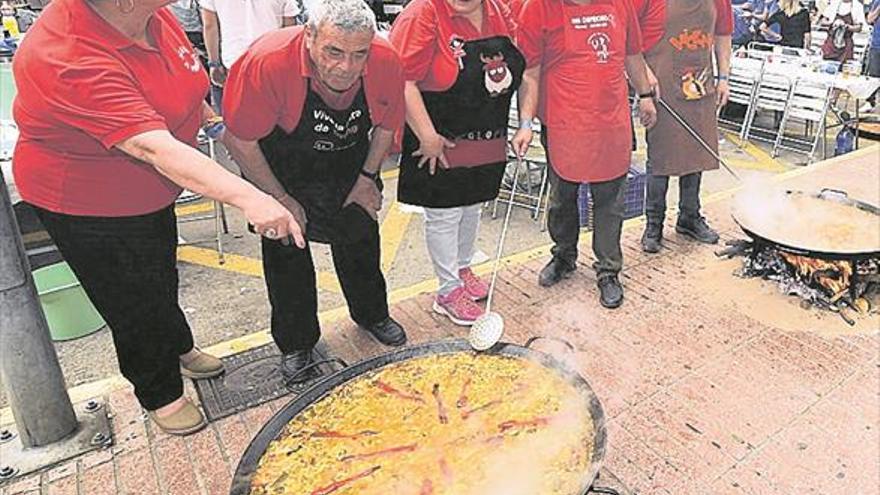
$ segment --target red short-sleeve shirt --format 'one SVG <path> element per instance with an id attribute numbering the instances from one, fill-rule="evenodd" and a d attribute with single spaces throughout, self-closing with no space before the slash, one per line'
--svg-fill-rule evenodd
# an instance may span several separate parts
<path id="1" fill-rule="evenodd" d="M 44 12 L 28 34 L 15 56 L 13 70 L 18 90 L 13 106 L 13 113 L 20 132 L 13 159 L 16 186 L 24 200 L 51 211 L 74 215 L 95 216 L 129 216 L 149 213 L 170 205 L 180 192 L 180 188 L 160 174 L 154 167 L 129 157 L 113 146 L 126 139 L 149 130 L 168 130 L 179 140 L 194 145 L 201 118 L 201 105 L 208 88 L 207 78 L 195 52 L 172 14 L 163 9 L 153 15 L 147 26 L 157 47 L 139 44 L 123 35 L 105 21 L 83 0 L 55 0 Z"/>
<path id="2" fill-rule="evenodd" d="M 541 64 L 542 78 L 552 74 L 556 66 L 575 57 L 566 50 L 563 1 L 559 0 L 527 0 L 524 5 L 518 23 L 518 45 L 526 59 L 528 68 Z M 629 0 L 595 0 L 595 4 L 614 4 L 619 16 L 625 17 L 620 20 L 626 30 L 626 42 L 625 51 L 626 55 L 642 53 L 642 39 L 637 17 Z M 567 110 L 565 101 L 547 101 L 554 98 L 545 91 L 547 85 L 544 81 L 539 97 L 538 115 L 544 123 L 549 124 L 547 111 L 548 105 L 552 105 L 559 114 L 565 114 Z M 596 78 L 595 68 L 589 74 L 587 70 L 578 73 L 580 78 Z M 610 79 L 621 80 L 621 74 L 606 74 Z M 569 98 L 577 98 L 578 94 L 570 94 Z"/>
<path id="3" fill-rule="evenodd" d="M 454 37 L 468 41 L 495 36 L 515 37 L 516 25 L 514 20 L 503 0 L 483 0 L 483 28 L 478 31 L 470 21 L 454 12 L 446 0 L 414 0 L 395 21 L 389 36 L 391 42 L 400 54 L 404 69 L 405 80 L 417 81 L 420 89 L 427 91 L 444 91 L 453 85 L 459 73 L 459 69 L 449 44 Z"/>
<path id="4" fill-rule="evenodd" d="M 269 32 L 258 39 L 232 67 L 224 89 L 223 112 L 227 128 L 240 138 L 248 140 L 257 140 L 270 134 L 276 125 L 288 132 L 293 131 L 299 122 L 313 70 L 305 42 L 305 30 L 301 25 Z M 388 42 L 377 36 L 372 42 L 363 77 L 363 85 L 373 125 L 389 130 L 397 130 L 405 120 L 404 81 L 399 57 Z M 350 100 L 361 86 L 356 85 L 340 101 Z"/>
<path id="5" fill-rule="evenodd" d="M 642 46 L 643 52 L 647 52 L 653 48 L 662 38 L 665 31 L 666 17 L 666 4 L 667 0 L 631 0 L 634 10 L 637 15 L 642 37 Z"/>
<path id="6" fill-rule="evenodd" d="M 715 31 L 716 36 L 728 36 L 732 34 L 734 25 L 733 18 L 733 9 L 731 0 L 714 0 L 717 14 L 716 20 Z"/>
<path id="7" fill-rule="evenodd" d="M 518 40 L 519 46 L 526 58 L 528 68 L 539 64 L 547 68 L 560 61 L 565 55 L 565 39 L 563 21 L 563 0 L 527 0 L 523 6 L 518 22 Z M 642 52 L 642 38 L 637 17 L 629 0 L 596 0 L 594 4 L 613 4 L 618 2 L 622 4 L 620 11 L 626 14 L 625 24 L 627 32 L 626 49 L 626 55 L 632 55 Z"/>

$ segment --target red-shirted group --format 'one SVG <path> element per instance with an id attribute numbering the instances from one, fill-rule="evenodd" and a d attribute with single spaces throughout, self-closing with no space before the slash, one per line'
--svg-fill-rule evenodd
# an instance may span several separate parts
<path id="1" fill-rule="evenodd" d="M 547 219 L 554 253 L 537 283 L 552 286 L 575 271 L 579 228 L 578 186 L 589 182 L 594 218 L 593 246 L 600 304 L 611 309 L 623 303 L 621 233 L 624 193 L 634 140 L 631 99 L 648 134 L 649 178 L 644 250 L 660 250 L 668 177 L 680 176 L 680 207 L 676 231 L 710 244 L 718 240 L 699 212 L 700 173 L 718 165 L 667 112 L 654 108 L 658 97 L 684 117 L 708 144 L 717 146 L 716 107 L 726 103 L 732 22 L 730 0 L 412 0 L 393 25 L 387 41 L 377 34 L 374 14 L 363 0 L 314 1 L 306 24 L 264 34 L 229 70 L 222 107 L 226 130 L 219 138 L 242 170 L 239 178 L 195 149 L 198 129 L 217 123 L 215 112 L 204 101 L 209 82 L 189 41 L 161 0 L 55 0 L 30 31 L 12 64 L 19 91 L 13 109 L 21 133 L 12 164 L 22 199 L 32 206 L 111 329 L 121 371 L 153 421 L 167 433 L 185 435 L 204 427 L 202 412 L 183 395 L 182 377 L 209 378 L 223 373 L 222 361 L 198 349 L 177 298 L 175 199 L 183 187 L 240 208 L 262 244 L 262 260 L 271 309 L 271 333 L 281 352 L 279 370 L 288 384 L 312 378 L 312 351 L 320 337 L 315 269 L 308 243 L 327 243 L 351 316 L 358 326 L 386 346 L 404 345 L 406 331 L 389 315 L 377 220 L 383 199 L 379 168 L 397 142 L 401 150 L 398 201 L 424 208 L 426 246 L 440 285 L 432 309 L 462 326 L 477 321 L 490 286 L 471 270 L 482 204 L 497 197 L 510 155 L 524 156 L 538 130 L 548 160 L 551 189 Z M 518 130 L 508 143 L 508 121 L 513 97 L 518 101 Z"/>

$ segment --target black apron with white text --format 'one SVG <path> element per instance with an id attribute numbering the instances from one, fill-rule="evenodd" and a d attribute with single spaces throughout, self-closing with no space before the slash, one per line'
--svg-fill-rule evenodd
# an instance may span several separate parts
<path id="1" fill-rule="evenodd" d="M 372 123 L 362 84 L 351 106 L 343 110 L 333 110 L 309 87 L 300 119 L 296 128 L 290 134 L 277 125 L 271 134 L 258 141 L 273 173 L 289 195 L 301 204 L 307 216 L 307 236 L 309 240 L 319 242 L 353 242 L 364 236 L 364 228 L 371 228 L 375 223 L 364 210 L 354 203 L 343 210 L 342 205 L 356 181 L 368 155 Z"/>
<path id="2" fill-rule="evenodd" d="M 496 36 L 472 41 L 453 40 L 460 71 L 455 82 L 449 89 L 441 92 L 421 92 L 428 113 L 438 133 L 456 144 L 456 148 L 446 150 L 446 156 L 450 163 L 449 169 L 438 167 L 434 176 L 430 175 L 428 165 L 418 169 L 419 157 L 411 155 L 420 147 L 418 139 L 407 124 L 404 132 L 398 190 L 398 201 L 415 205 L 439 208 L 463 206 L 490 200 L 497 196 L 505 167 L 508 118 L 511 97 L 520 85 L 525 67 L 525 59 L 508 36 Z"/>

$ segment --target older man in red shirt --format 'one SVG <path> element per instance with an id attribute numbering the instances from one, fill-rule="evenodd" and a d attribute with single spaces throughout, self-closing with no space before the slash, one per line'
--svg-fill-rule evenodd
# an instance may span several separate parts
<path id="1" fill-rule="evenodd" d="M 403 328 L 388 315 L 386 283 L 380 269 L 380 249 L 377 214 L 381 206 L 379 167 L 405 117 L 404 80 L 398 55 L 387 42 L 376 36 L 376 17 L 363 0 L 325 0 L 313 6 L 308 26 L 287 28 L 264 35 L 231 68 L 222 107 L 231 141 L 230 149 L 246 177 L 293 212 L 310 241 L 330 244 L 335 267 L 353 320 L 385 345 L 402 345 L 407 340 Z M 309 249 L 299 249 L 279 240 L 262 239 L 262 261 L 272 309 L 272 336 L 283 353 L 281 370 L 288 381 L 306 379 L 300 371 L 310 363 L 312 350 L 320 336 L 314 266 Z"/>

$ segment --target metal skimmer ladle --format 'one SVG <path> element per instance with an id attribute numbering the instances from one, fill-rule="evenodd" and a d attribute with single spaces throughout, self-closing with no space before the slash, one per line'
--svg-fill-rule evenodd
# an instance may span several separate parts
<path id="1" fill-rule="evenodd" d="M 492 347 L 501 339 L 504 329 L 504 319 L 497 313 L 491 311 L 499 266 L 508 228 L 514 201 L 520 168 L 522 163 L 522 158 L 517 155 L 516 166 L 509 199 L 495 259 L 485 313 L 476 320 L 471 327 L 468 340 L 472 348 L 478 351 L 485 351 Z"/>

